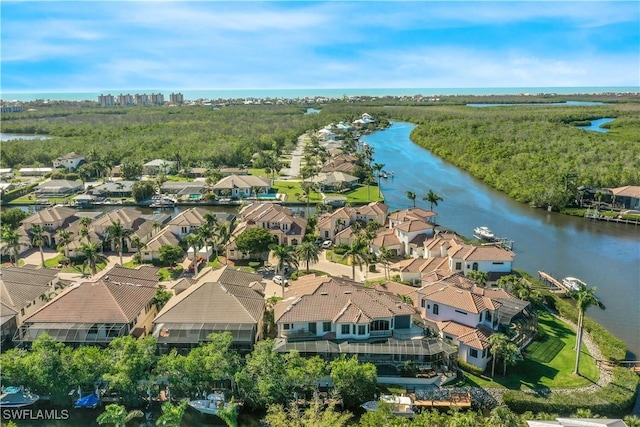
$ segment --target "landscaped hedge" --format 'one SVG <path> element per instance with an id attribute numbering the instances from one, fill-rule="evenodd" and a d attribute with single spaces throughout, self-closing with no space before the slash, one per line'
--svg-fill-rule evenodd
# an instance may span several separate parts
<path id="1" fill-rule="evenodd" d="M 32 192 L 38 185 L 38 183 L 33 183 L 21 188 L 16 189 L 9 191 L 2 195 L 2 203 L 8 203 L 14 200 Z"/>
<path id="2" fill-rule="evenodd" d="M 302 269 L 294 272 L 290 277 L 291 280 L 296 280 L 301 277 L 306 275 L 309 274 L 314 274 L 317 276 L 326 276 L 330 275 L 326 272 L 318 270 L 310 269 L 308 274 L 306 269 Z"/>
<path id="3" fill-rule="evenodd" d="M 483 369 L 475 365 L 468 363 L 462 359 L 458 359 L 458 364 L 459 366 L 462 370 L 470 373 L 477 376 L 482 376 L 482 375 L 484 371 Z"/>
<path id="4" fill-rule="evenodd" d="M 588 409 L 600 415 L 617 416 L 621 415 L 634 404 L 638 386 L 640 382 L 640 377 L 628 368 L 616 367 L 613 371 L 613 380 L 608 385 L 593 392 L 578 391 L 565 393 L 535 394 L 517 391 L 510 391 L 504 394 L 503 399 L 505 404 L 514 412 L 521 413 L 528 411 L 557 413 L 563 415 L 573 414 L 579 409 Z"/>

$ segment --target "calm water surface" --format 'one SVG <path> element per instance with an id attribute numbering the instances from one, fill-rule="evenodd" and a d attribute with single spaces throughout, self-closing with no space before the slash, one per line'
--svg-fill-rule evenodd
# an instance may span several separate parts
<path id="1" fill-rule="evenodd" d="M 579 126 L 577 127 L 586 130 L 600 132 L 604 133 L 609 131 L 609 129 L 600 127 L 604 124 L 609 123 L 615 120 L 614 118 L 600 118 L 602 119 L 593 120 L 589 126 Z"/>
<path id="2" fill-rule="evenodd" d="M 364 136 L 363 140 L 374 147 L 376 161 L 385 164 L 384 170 L 395 172 L 395 176 L 381 182 L 386 203 L 394 210 L 412 206 L 404 193 L 411 190 L 417 194 L 417 205 L 429 209 L 429 203 L 420 199 L 432 188 L 444 198 L 434 210 L 438 213 L 437 222 L 471 238 L 473 228 L 486 225 L 498 236 L 507 237 L 515 241 L 514 250 L 516 257 L 513 266 L 535 276 L 540 269 L 558 277 L 575 276 L 598 288 L 597 294 L 607 308 L 604 312 L 591 307 L 587 314 L 625 341 L 630 351 L 629 357 L 636 358 L 640 353 L 640 226 L 600 222 L 562 215 L 530 207 L 512 200 L 411 142 L 410 133 L 415 126 L 409 123 L 396 122 L 386 130 Z"/>

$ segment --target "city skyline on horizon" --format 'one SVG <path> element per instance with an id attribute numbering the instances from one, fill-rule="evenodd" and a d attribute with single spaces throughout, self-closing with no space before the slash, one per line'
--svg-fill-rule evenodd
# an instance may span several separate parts
<path id="1" fill-rule="evenodd" d="M 142 90 L 263 90 L 378 88 L 419 88 L 432 89 L 471 88 L 640 87 L 640 3 L 628 1 L 592 1 L 544 2 L 514 2 L 362 1 L 238 2 L 128 2 L 125 8 L 122 2 L 29 2 L 0 2 L 2 47 L 0 88 L 4 92 L 95 92 L 105 90 Z"/>

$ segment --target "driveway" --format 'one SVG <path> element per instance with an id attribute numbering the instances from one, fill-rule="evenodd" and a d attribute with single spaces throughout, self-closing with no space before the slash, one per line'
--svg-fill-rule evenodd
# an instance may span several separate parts
<path id="1" fill-rule="evenodd" d="M 287 176 L 290 178 L 296 178 L 300 175 L 301 162 L 303 153 L 304 143 L 308 140 L 309 136 L 305 134 L 298 137 L 296 148 L 291 152 L 292 156 L 290 166 L 289 168 L 282 168 L 282 174 Z"/>

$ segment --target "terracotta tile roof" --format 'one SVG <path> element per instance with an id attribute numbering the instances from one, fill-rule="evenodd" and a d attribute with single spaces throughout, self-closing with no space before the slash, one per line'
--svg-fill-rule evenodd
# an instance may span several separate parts
<path id="1" fill-rule="evenodd" d="M 205 221 L 205 217 L 207 213 L 211 214 L 216 217 L 219 223 L 231 221 L 235 216 L 231 214 L 222 212 L 211 212 L 208 210 L 198 207 L 194 207 L 184 211 L 171 220 L 167 225 L 176 226 L 201 226 Z"/>
<path id="2" fill-rule="evenodd" d="M 196 283 L 211 282 L 218 282 L 223 284 L 238 285 L 249 287 L 253 286 L 255 282 L 263 283 L 264 278 L 259 274 L 251 273 L 233 269 L 233 268 L 226 265 L 219 269 L 205 268 L 198 276 L 195 280 Z"/>
<path id="3" fill-rule="evenodd" d="M 226 284 L 215 282 L 201 282 L 191 286 L 169 301 L 156 317 L 153 323 L 214 323 L 257 324 L 263 316 L 265 304 L 264 296 L 244 285 Z"/>
<path id="4" fill-rule="evenodd" d="M 170 245 L 174 246 L 180 244 L 179 240 L 171 231 L 170 227 L 166 227 L 153 236 L 151 238 L 146 244 L 146 248 L 142 251 L 158 252 L 162 246 L 166 245 Z"/>
<path id="5" fill-rule="evenodd" d="M 23 225 L 30 224 L 36 225 L 34 224 L 42 225 L 61 222 L 65 221 L 70 222 L 76 219 L 75 216 L 78 210 L 57 205 L 56 206 L 50 207 L 40 210 L 24 219 L 22 222 Z"/>
<path id="6" fill-rule="evenodd" d="M 426 221 L 412 219 L 407 221 L 403 222 L 395 227 L 397 229 L 406 232 L 426 231 L 434 228 L 434 226 L 425 222 Z"/>
<path id="7" fill-rule="evenodd" d="M 426 299 L 435 303 L 442 304 L 470 313 L 477 314 L 486 310 L 495 310 L 503 304 L 496 301 L 492 301 L 490 298 L 474 294 L 472 292 L 439 282 L 433 284 L 421 287 L 417 294 L 423 295 Z"/>
<path id="8" fill-rule="evenodd" d="M 6 306 L 18 311 L 32 301 L 51 290 L 50 284 L 57 280 L 58 271 L 45 268 L 37 268 L 34 266 L 29 265 L 21 267 L 8 267 L 0 269 L 0 301 Z"/>
<path id="9" fill-rule="evenodd" d="M 393 246 L 397 246 L 401 244 L 393 229 L 383 229 L 379 231 L 375 238 L 372 242 L 373 245 L 380 248 L 384 246 L 388 248 Z"/>
<path id="10" fill-rule="evenodd" d="M 394 294 L 363 286 L 347 280 L 332 277 L 327 279 L 311 279 L 305 291 L 314 291 L 311 293 L 285 294 L 285 299 L 276 304 L 274 311 L 276 322 L 292 323 L 310 321 L 334 321 L 334 319 L 350 319 L 348 320 L 339 320 L 350 323 L 366 319 L 388 318 L 397 315 L 411 315 L 416 313 L 411 305 L 404 303 Z M 319 284 L 315 281 L 323 280 Z"/>
<path id="11" fill-rule="evenodd" d="M 142 214 L 140 211 L 130 208 L 124 208 L 109 212 L 104 215 L 94 220 L 91 224 L 91 228 L 96 229 L 103 229 L 110 226 L 115 223 L 120 222 L 124 228 L 132 229 L 133 230 L 137 229 L 144 220 L 140 218 Z"/>
<path id="12" fill-rule="evenodd" d="M 391 293 L 395 295 L 402 295 L 410 297 L 412 301 L 414 306 L 416 306 L 418 299 L 417 292 L 418 288 L 404 284 L 392 281 L 388 281 L 384 283 L 374 284 L 373 288 L 380 291 L 387 292 Z"/>
<path id="13" fill-rule="evenodd" d="M 429 211 L 419 208 L 411 208 L 394 212 L 389 215 L 389 219 L 396 221 L 403 221 L 401 222 L 412 220 L 420 220 L 424 221 L 429 218 L 437 215 L 435 212 Z"/>
<path id="14" fill-rule="evenodd" d="M 483 350 L 489 348 L 489 336 L 493 333 L 490 329 L 480 325 L 478 327 L 474 328 L 451 321 L 445 322 L 437 322 L 437 325 L 440 331 L 455 337 L 458 341 L 472 348 Z"/>
<path id="15" fill-rule="evenodd" d="M 389 209 L 389 206 L 383 203 L 379 202 L 372 202 L 364 206 L 357 208 L 358 213 L 361 215 L 371 216 L 386 215 Z"/>
<path id="16" fill-rule="evenodd" d="M 116 265 L 102 275 L 102 279 L 106 282 L 110 282 L 115 284 L 124 283 L 151 287 L 155 287 L 159 283 L 159 278 L 158 274 L 160 270 L 159 268 L 145 265 L 134 268 L 126 268 L 119 265 Z"/>
<path id="17" fill-rule="evenodd" d="M 426 274 L 427 273 L 434 270 L 438 270 L 448 266 L 448 258 L 432 257 L 434 258 L 413 258 L 401 261 L 393 266 L 393 268 L 399 271 L 404 272 L 414 273 L 418 272 Z"/>
<path id="18" fill-rule="evenodd" d="M 251 175 L 230 175 L 225 177 L 224 177 L 216 183 L 213 187 L 213 189 L 217 190 L 239 188 L 246 189 L 250 189 L 253 187 L 271 187 L 271 180 L 269 179 Z"/>
<path id="19" fill-rule="evenodd" d="M 24 322 L 37 323 L 130 323 L 154 297 L 157 287 L 144 286 L 129 284 L 118 284 L 108 281 L 100 280 L 96 282 L 85 282 L 68 289 L 28 318 Z"/>
<path id="20" fill-rule="evenodd" d="M 509 250 L 494 246 L 471 246 L 467 248 L 467 252 L 461 257 L 468 261 L 513 261 L 515 257 L 515 253 Z"/>
<path id="21" fill-rule="evenodd" d="M 630 186 L 626 186 L 614 188 L 607 188 L 616 196 L 623 197 L 640 198 L 640 186 L 632 186 L 628 185 Z"/>

